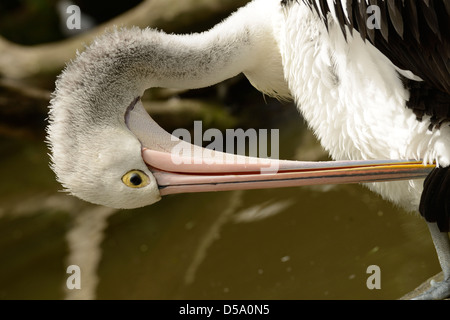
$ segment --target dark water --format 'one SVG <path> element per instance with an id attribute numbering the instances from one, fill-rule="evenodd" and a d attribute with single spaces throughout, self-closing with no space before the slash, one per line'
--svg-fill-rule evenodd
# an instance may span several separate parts
<path id="1" fill-rule="evenodd" d="M 440 270 L 425 223 L 420 219 L 395 208 L 361 186 L 351 185 L 292 188 L 255 191 L 192 194 L 168 196 L 153 206 L 131 211 L 118 211 L 90 205 L 57 191 L 59 187 L 48 167 L 47 149 L 40 140 L 1 138 L 0 185 L 0 299 L 62 299 L 66 298 L 105 299 L 397 299 Z M 281 157 L 300 158 L 314 148 L 307 144 L 302 150 L 305 132 L 300 119 L 283 124 Z M 81 290 L 68 290 L 66 267 L 77 264 L 81 269 Z M 366 269 L 371 265 L 378 265 L 381 271 L 381 289 L 368 290 Z"/>

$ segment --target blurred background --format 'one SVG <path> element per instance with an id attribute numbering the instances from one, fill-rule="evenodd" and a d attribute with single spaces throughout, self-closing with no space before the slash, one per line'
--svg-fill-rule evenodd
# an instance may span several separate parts
<path id="1" fill-rule="evenodd" d="M 48 107 L 55 80 L 68 61 L 97 35 L 113 25 L 152 27 L 168 32 L 185 33 L 206 30 L 249 1 L 243 0 L 174 0 L 122 1 L 0 0 L 0 299 L 397 299 L 440 270 L 426 225 L 421 219 L 396 208 L 360 185 L 320 186 L 266 190 L 175 195 L 166 197 L 154 205 L 136 210 L 116 210 L 87 203 L 63 193 L 49 167 L 48 149 L 45 143 L 45 130 Z M 194 120 L 203 120 L 203 128 L 249 128 L 280 129 L 280 158 L 306 160 L 328 160 L 292 103 L 281 103 L 256 91 L 242 75 L 215 86 L 199 90 L 181 91 L 166 89 L 149 89 L 144 98 L 146 107 L 154 119 L 170 133 L 177 128 L 192 129 Z M 81 290 L 68 290 L 66 268 L 77 264 L 81 269 Z M 81 30 L 67 30 L 68 6 L 78 5 L 82 12 Z M 378 265 L 381 270 L 381 290 L 369 290 L 366 285 L 369 265 Z"/>

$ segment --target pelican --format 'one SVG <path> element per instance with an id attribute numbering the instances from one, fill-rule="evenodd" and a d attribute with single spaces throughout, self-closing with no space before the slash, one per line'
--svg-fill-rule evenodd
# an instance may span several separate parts
<path id="1" fill-rule="evenodd" d="M 441 299 L 450 296 L 450 242 L 448 237 L 450 209 L 450 150 L 449 3 L 444 1 L 308 0 L 253 0 L 207 32 L 183 35 L 168 34 L 147 28 L 115 29 L 98 38 L 66 68 L 58 78 L 50 106 L 47 140 L 51 151 L 51 165 L 59 181 L 68 192 L 90 202 L 118 208 L 134 208 L 152 204 L 166 194 L 239 189 L 278 187 L 325 183 L 363 183 L 378 194 L 409 211 L 420 211 L 428 225 L 445 278 L 417 299 Z M 240 73 L 244 74 L 256 89 L 269 96 L 294 99 L 301 114 L 334 161 L 313 163 L 271 159 L 264 161 L 237 155 L 225 163 L 209 161 L 225 155 L 216 150 L 208 152 L 175 139 L 156 124 L 145 111 L 140 98 L 148 87 L 162 87 L 191 89 L 213 85 Z M 172 150 L 181 145 L 201 157 L 191 165 L 174 161 Z M 263 172 L 266 167 L 277 167 L 276 172 Z"/>

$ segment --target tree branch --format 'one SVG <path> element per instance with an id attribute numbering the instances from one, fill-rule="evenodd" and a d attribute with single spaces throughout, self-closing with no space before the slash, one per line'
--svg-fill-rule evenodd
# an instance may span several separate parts
<path id="1" fill-rule="evenodd" d="M 0 76 L 7 78 L 18 79 L 30 78 L 48 74 L 52 75 L 58 73 L 64 66 L 66 62 L 75 57 L 76 51 L 84 51 L 84 45 L 90 43 L 94 38 L 113 26 L 131 26 L 159 28 L 169 32 L 181 31 L 191 24 L 204 22 L 212 16 L 220 16 L 225 15 L 248 2 L 248 0 L 229 0 L 225 1 L 219 0 L 146 0 L 141 4 L 117 17 L 89 31 L 78 36 L 57 42 L 32 46 L 24 46 L 12 43 L 0 36 Z"/>

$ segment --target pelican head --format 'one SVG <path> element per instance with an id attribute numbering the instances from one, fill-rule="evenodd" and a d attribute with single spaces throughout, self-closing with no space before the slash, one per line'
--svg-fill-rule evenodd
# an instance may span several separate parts
<path id="1" fill-rule="evenodd" d="M 243 72 L 247 72 L 254 85 L 272 95 L 290 95 L 284 80 L 280 56 L 274 39 L 270 36 L 271 28 L 270 24 L 250 32 L 241 22 L 249 19 L 243 15 L 235 14 L 225 22 L 218 25 L 207 33 L 188 35 L 171 35 L 151 29 L 115 29 L 98 38 L 69 64 L 58 78 L 50 106 L 47 142 L 51 151 L 51 166 L 63 188 L 73 195 L 90 202 L 120 208 L 134 208 L 152 204 L 160 199 L 158 184 L 147 163 L 143 159 L 143 148 L 151 148 L 161 151 L 170 152 L 171 136 L 158 127 L 144 111 L 140 98 L 148 87 L 198 88 L 214 84 Z M 142 142 L 149 139 L 130 129 L 130 124 L 140 123 L 146 120 L 147 133 L 152 139 L 147 143 Z M 261 70 L 257 67 L 260 57 L 268 61 L 268 68 Z M 264 42 L 254 40 L 264 32 Z"/>
<path id="2" fill-rule="evenodd" d="M 141 89 L 132 86 L 137 81 L 131 81 L 134 73 L 125 72 L 123 77 L 112 77 L 108 69 L 123 62 L 118 52 L 98 44 L 94 44 L 66 68 L 57 81 L 49 116 L 48 139 L 51 150 L 52 168 L 63 187 L 72 194 L 87 201 L 98 204 L 106 204 L 112 207 L 123 208 L 133 208 L 152 204 L 160 199 L 157 182 L 142 158 L 142 144 L 126 125 L 125 119 L 128 111 L 141 103 L 139 97 Z M 103 44 L 111 41 L 114 38 L 110 35 L 98 40 Z M 107 60 L 97 58 L 105 54 L 111 57 Z M 127 65 L 122 65 L 123 70 L 127 69 Z"/>

